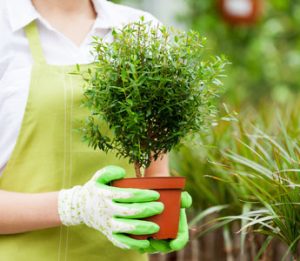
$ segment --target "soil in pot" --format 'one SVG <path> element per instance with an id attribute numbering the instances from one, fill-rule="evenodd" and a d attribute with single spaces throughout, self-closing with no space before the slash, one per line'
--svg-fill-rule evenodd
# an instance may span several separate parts
<path id="1" fill-rule="evenodd" d="M 185 177 L 144 177 L 142 178 L 131 178 L 123 179 L 112 182 L 112 186 L 123 188 L 129 188 L 150 189 L 154 190 L 160 193 L 160 197 L 158 201 L 162 202 L 164 205 L 164 210 L 161 214 L 146 218 L 144 220 L 152 221 L 160 226 L 160 230 L 156 233 L 151 235 L 135 235 L 131 237 L 138 239 L 154 238 L 155 239 L 171 239 L 176 238 L 178 231 L 180 210 L 181 196 L 181 192 L 185 185 Z"/>

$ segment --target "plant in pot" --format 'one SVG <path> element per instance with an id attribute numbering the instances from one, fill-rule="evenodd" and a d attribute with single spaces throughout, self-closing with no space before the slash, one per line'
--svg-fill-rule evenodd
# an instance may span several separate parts
<path id="1" fill-rule="evenodd" d="M 214 101 L 221 89 L 221 80 L 226 62 L 224 58 L 216 57 L 205 59 L 203 52 L 205 41 L 198 33 L 193 31 L 185 32 L 168 29 L 161 25 L 155 25 L 142 19 L 112 31 L 114 42 L 108 42 L 100 38 L 95 38 L 93 50 L 95 61 L 93 68 L 82 74 L 86 83 L 84 91 L 84 103 L 91 113 L 82 129 L 84 139 L 92 147 L 106 152 L 114 150 L 118 157 L 127 158 L 133 164 L 137 178 L 128 178 L 113 182 L 113 186 L 150 189 L 157 190 L 160 194 L 160 199 L 164 204 L 165 208 L 163 213 L 149 219 L 160 225 L 160 231 L 151 237 L 158 239 L 175 238 L 177 234 L 179 218 L 181 190 L 184 186 L 185 180 L 181 177 L 143 177 L 141 169 L 147 168 L 151 162 L 157 160 L 181 142 L 183 138 L 190 134 L 199 132 L 210 122 L 215 114 Z M 99 124 L 104 121 L 111 131 L 111 136 L 104 133 Z"/>

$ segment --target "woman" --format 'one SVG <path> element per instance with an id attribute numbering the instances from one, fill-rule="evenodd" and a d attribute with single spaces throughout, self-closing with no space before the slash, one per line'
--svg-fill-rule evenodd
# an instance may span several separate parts
<path id="1" fill-rule="evenodd" d="M 118 260 L 143 260 L 148 258 L 138 252 L 172 251 L 182 248 L 188 239 L 185 213 L 181 217 L 179 237 L 173 241 L 135 240 L 125 234 L 150 234 L 160 230 L 156 224 L 138 219 L 161 213 L 164 205 L 155 201 L 160 196 L 154 191 L 111 188 L 109 181 L 124 178 L 125 172 L 132 173 L 131 168 L 125 160 L 116 159 L 115 155 L 94 151 L 81 142 L 80 135 L 75 130 L 79 121 L 85 118 L 86 112 L 80 105 L 82 95 L 80 78 L 71 74 L 75 64 L 90 64 L 93 60 L 90 51 L 91 36 L 94 35 L 111 40 L 111 27 L 120 27 L 127 23 L 138 19 L 142 15 L 148 20 L 155 20 L 150 14 L 131 8 L 101 0 L 6 0 L 0 2 L 0 30 L 1 34 L 0 53 L 0 220 L 0 260 Z M 168 175 L 168 160 L 165 156 L 161 161 L 153 162 L 146 172 L 146 176 Z M 186 207 L 191 204 L 189 197 L 183 195 L 182 206 Z M 106 167 L 98 171 L 99 168 L 108 165 L 118 165 Z"/>

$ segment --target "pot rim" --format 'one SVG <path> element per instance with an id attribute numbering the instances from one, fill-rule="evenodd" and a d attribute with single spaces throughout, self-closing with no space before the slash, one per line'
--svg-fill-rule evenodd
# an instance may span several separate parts
<path id="1" fill-rule="evenodd" d="M 114 181 L 112 183 L 113 186 L 123 188 L 127 188 L 148 189 L 183 189 L 185 185 L 186 178 L 184 177 L 144 177 L 140 178 L 126 178 Z"/>

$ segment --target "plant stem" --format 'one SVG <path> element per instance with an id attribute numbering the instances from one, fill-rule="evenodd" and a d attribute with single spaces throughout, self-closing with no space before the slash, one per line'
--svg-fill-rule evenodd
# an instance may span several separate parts
<path id="1" fill-rule="evenodd" d="M 141 168 L 140 164 L 137 162 L 134 163 L 135 173 L 137 178 L 141 178 L 142 177 L 140 168 Z"/>

